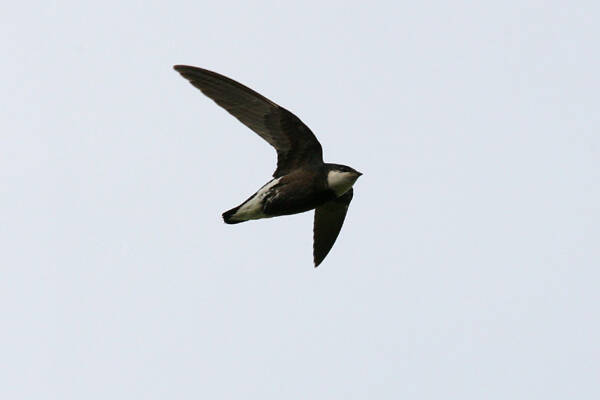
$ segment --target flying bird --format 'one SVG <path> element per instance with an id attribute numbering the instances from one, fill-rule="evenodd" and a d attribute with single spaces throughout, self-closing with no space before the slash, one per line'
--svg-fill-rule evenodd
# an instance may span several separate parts
<path id="1" fill-rule="evenodd" d="M 249 88 L 229 78 L 211 71 L 191 66 L 177 65 L 173 68 L 203 93 L 274 147 L 277 153 L 277 166 L 272 179 L 240 205 L 222 213 L 225 224 L 235 224 L 251 220 L 294 214 L 315 209 L 313 232 L 313 258 L 315 268 L 324 260 L 338 237 L 353 195 L 353 185 L 362 174 L 354 169 L 344 165 L 324 163 L 321 145 L 309 128 L 294 114 Z"/>

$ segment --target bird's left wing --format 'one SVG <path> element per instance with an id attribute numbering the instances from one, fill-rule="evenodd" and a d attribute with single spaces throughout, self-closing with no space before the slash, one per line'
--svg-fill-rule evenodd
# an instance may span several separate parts
<path id="1" fill-rule="evenodd" d="M 294 114 L 253 90 L 227 77 L 211 71 L 191 66 L 177 65 L 173 68 L 193 85 L 245 125 L 251 129 L 276 149 L 278 158 L 277 163 L 277 168 L 273 176 L 278 177 L 283 176 L 293 169 L 306 164 L 323 164 L 322 147 L 310 129 Z"/>
<path id="2" fill-rule="evenodd" d="M 321 263 L 330 251 L 338 236 L 343 224 L 348 208 L 353 196 L 353 190 L 352 188 L 343 195 L 320 206 L 315 209 L 314 224 L 313 232 L 314 236 L 313 252 L 315 268 Z"/>

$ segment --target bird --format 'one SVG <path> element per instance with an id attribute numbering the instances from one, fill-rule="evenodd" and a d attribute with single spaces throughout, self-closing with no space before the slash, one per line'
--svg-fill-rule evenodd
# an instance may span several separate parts
<path id="1" fill-rule="evenodd" d="M 272 178 L 245 201 L 222 214 L 224 222 L 228 224 L 238 224 L 246 221 L 301 213 L 314 209 L 313 236 L 313 256 L 314 268 L 318 267 L 329 253 L 337 238 L 344 222 L 349 205 L 353 197 L 353 185 L 362 173 L 346 165 L 323 162 L 322 146 L 309 128 L 294 114 L 255 91 L 223 75 L 201 68 L 185 65 L 174 65 L 174 69 L 204 94 L 275 148 L 277 155 L 277 165 Z"/>

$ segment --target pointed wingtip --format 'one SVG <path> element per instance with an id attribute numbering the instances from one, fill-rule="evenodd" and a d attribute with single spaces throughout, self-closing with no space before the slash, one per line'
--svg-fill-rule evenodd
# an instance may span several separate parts
<path id="1" fill-rule="evenodd" d="M 200 70 L 200 68 L 194 67 L 193 66 L 177 64 L 178 65 L 173 65 L 172 69 L 173 68 L 176 71 L 182 74 L 187 71 L 198 70 Z"/>

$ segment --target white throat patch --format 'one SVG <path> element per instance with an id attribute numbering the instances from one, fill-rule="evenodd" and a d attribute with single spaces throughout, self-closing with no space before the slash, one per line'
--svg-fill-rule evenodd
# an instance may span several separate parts
<path id="1" fill-rule="evenodd" d="M 345 172 L 332 170 L 328 172 L 327 178 L 327 182 L 329 187 L 338 197 L 342 195 L 350 189 L 359 176 L 354 173 L 350 172 Z"/>

